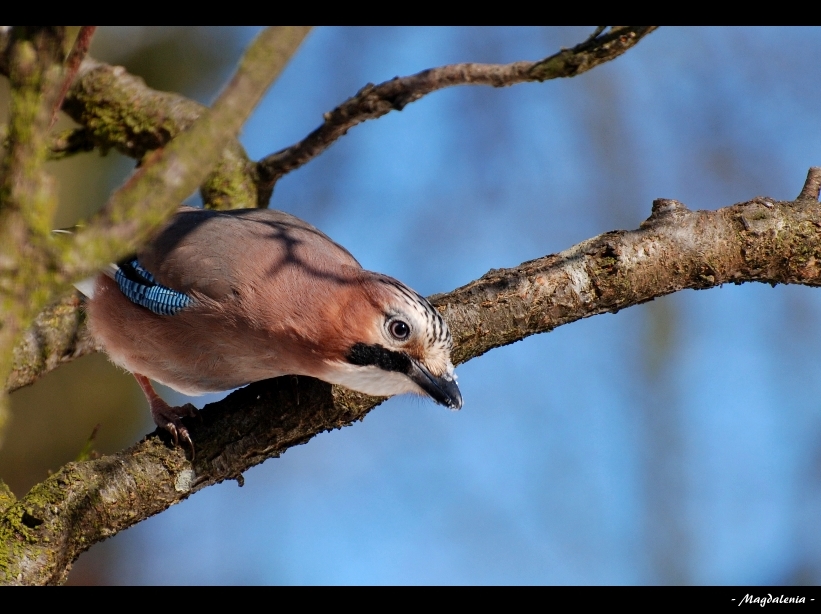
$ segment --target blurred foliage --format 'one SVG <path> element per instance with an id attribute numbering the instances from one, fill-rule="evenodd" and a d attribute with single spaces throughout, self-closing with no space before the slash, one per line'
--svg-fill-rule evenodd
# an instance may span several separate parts
<path id="1" fill-rule="evenodd" d="M 96 425 L 101 425 L 92 447 L 99 453 L 109 453 L 121 449 L 131 443 L 150 425 L 139 388 L 131 382 L 131 376 L 110 364 L 103 354 L 94 354 L 70 363 L 50 373 L 35 384 L 12 393 L 11 398 L 12 419 L 8 436 L 0 453 L 0 474 L 16 495 L 24 495 L 30 487 L 67 462 L 74 460 L 82 453 Z"/>

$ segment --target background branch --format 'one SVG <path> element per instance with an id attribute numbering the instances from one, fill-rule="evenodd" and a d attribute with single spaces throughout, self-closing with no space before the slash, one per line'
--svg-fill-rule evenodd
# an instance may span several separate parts
<path id="1" fill-rule="evenodd" d="M 563 252 L 526 262 L 515 268 L 494 270 L 464 287 L 430 298 L 448 321 L 454 335 L 456 363 L 465 362 L 489 350 L 591 315 L 616 311 L 683 289 L 705 289 L 731 282 L 789 283 L 821 286 L 821 204 L 804 198 L 789 203 L 760 198 L 714 211 L 691 211 L 675 200 L 654 200 L 651 216 L 637 230 L 608 232 L 583 242 Z M 242 482 L 242 472 L 326 430 L 343 427 L 361 418 L 381 401 L 307 378 L 285 377 L 249 385 L 201 411 L 202 421 L 189 425 L 199 453 L 193 464 L 186 459 L 184 449 L 169 447 L 166 434 L 157 432 L 124 452 L 94 460 L 68 464 L 17 502 L 10 493 L 0 493 L 0 506 L 6 505 L 0 521 L 0 581 L 11 583 L 56 583 L 64 581 L 72 560 L 94 543 L 163 510 L 200 489 L 229 478 Z"/>
<path id="2" fill-rule="evenodd" d="M 73 135 L 55 143 L 53 149 L 57 155 L 63 150 L 87 150 L 89 142 L 104 152 L 112 148 L 124 155 L 140 160 L 149 152 L 163 147 L 179 134 L 189 128 L 207 108 L 176 93 L 162 92 L 149 88 L 141 78 L 130 74 L 121 67 L 108 65 L 86 57 L 62 108 L 75 121 L 83 125 Z M 252 165 L 243 148 L 234 137 L 226 140 L 220 159 L 200 188 L 205 206 L 212 208 L 236 208 L 257 206 L 257 194 Z"/>
<path id="3" fill-rule="evenodd" d="M 82 26 L 73 45 L 72 49 L 65 63 L 65 75 L 62 86 L 53 107 L 51 124 L 52 128 L 57 119 L 58 114 L 67 93 L 78 71 L 83 60 L 87 54 L 93 35 L 96 30 L 96 26 Z"/>
<path id="4" fill-rule="evenodd" d="M 141 78 L 131 75 L 121 67 L 114 67 L 89 58 L 83 62 L 79 77 L 68 95 L 64 108 L 67 114 L 84 127 L 88 139 L 92 140 L 104 150 L 112 148 L 130 157 L 141 159 L 150 151 L 163 147 L 193 123 L 203 112 L 206 107 L 177 94 L 158 91 L 148 87 Z M 211 208 L 237 208 L 258 206 L 258 200 L 255 170 L 242 147 L 235 138 L 227 139 L 219 162 L 202 184 L 201 191 L 205 206 Z M 277 47 L 268 59 L 272 67 L 281 71 L 309 31 L 308 26 L 277 28 Z"/>
<path id="5" fill-rule="evenodd" d="M 46 308 L 35 318 L 34 322 L 23 334 L 13 351 L 13 366 L 6 383 L 6 393 L 36 382 L 39 377 L 61 365 L 92 352 L 97 351 L 97 347 L 89 334 L 85 324 L 86 320 L 82 296 L 76 290 Z"/>
<path id="6" fill-rule="evenodd" d="M 378 118 L 394 110 L 400 111 L 407 105 L 437 90 L 458 85 L 487 85 L 495 87 L 504 87 L 520 83 L 576 76 L 621 55 L 654 30 L 657 26 L 623 26 L 612 28 L 606 35 L 598 36 L 599 31 L 582 43 L 538 61 L 522 61 L 509 64 L 486 64 L 468 63 L 449 65 L 426 70 L 411 76 L 393 79 L 378 85 L 368 84 L 353 97 L 324 115 L 324 123 L 300 142 L 264 158 L 258 164 L 260 191 L 266 202 L 276 182 L 284 175 L 300 167 L 320 154 L 351 128 L 365 121 Z"/>

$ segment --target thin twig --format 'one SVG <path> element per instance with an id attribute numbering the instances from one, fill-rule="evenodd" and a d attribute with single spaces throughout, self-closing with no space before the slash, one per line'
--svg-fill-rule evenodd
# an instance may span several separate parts
<path id="1" fill-rule="evenodd" d="M 607 26 L 597 26 L 593 33 L 588 37 L 587 41 L 590 41 L 596 38 L 605 30 Z"/>
<path id="2" fill-rule="evenodd" d="M 324 123 L 298 143 L 266 157 L 258 163 L 260 188 L 271 191 L 276 182 L 285 174 L 303 165 L 320 154 L 353 127 L 365 121 L 378 118 L 394 110 L 401 110 L 407 105 L 436 90 L 459 85 L 485 85 L 503 87 L 524 82 L 576 76 L 617 57 L 638 43 L 641 39 L 654 30 L 657 26 L 629 26 L 611 29 L 607 34 L 589 39 L 571 49 L 565 49 L 545 59 L 533 62 L 523 61 L 505 65 L 468 63 L 449 65 L 431 69 L 409 76 L 390 80 L 376 86 L 369 84 L 362 88 L 356 95 L 324 115 Z"/>
<path id="3" fill-rule="evenodd" d="M 65 63 L 65 77 L 53 109 L 51 123 L 52 128 L 57 121 L 58 113 L 83 60 L 87 54 L 93 36 L 97 26 L 82 26 L 78 34 L 71 51 Z"/>

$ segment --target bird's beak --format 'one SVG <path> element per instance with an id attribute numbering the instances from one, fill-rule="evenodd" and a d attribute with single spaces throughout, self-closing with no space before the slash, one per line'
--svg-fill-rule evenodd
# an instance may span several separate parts
<path id="1" fill-rule="evenodd" d="M 457 384 L 453 376 L 447 373 L 441 376 L 435 376 L 424 366 L 414 359 L 411 359 L 411 372 L 409 376 L 417 385 L 435 401 L 453 410 L 459 410 L 462 406 L 462 397 Z"/>

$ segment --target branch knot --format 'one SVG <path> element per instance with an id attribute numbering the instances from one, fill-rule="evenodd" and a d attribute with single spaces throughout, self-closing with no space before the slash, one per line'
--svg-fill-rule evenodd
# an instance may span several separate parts
<path id="1" fill-rule="evenodd" d="M 650 218 L 641 223 L 640 228 L 644 228 L 651 225 L 669 215 L 689 213 L 689 209 L 681 202 L 673 199 L 658 198 L 653 201 Z"/>
<path id="2" fill-rule="evenodd" d="M 818 201 L 821 190 L 821 167 L 810 167 L 803 187 L 796 200 L 809 200 Z"/>

